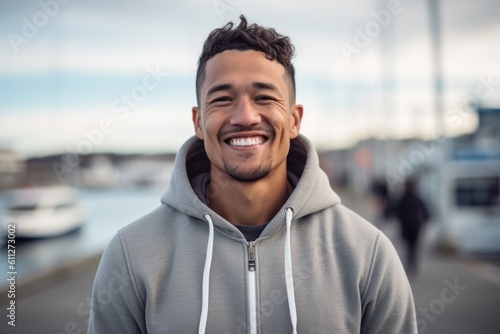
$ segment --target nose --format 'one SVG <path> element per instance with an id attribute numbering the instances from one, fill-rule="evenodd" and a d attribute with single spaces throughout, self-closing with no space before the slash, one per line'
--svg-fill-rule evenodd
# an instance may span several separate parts
<path id="1" fill-rule="evenodd" d="M 257 109 L 252 105 L 252 101 L 246 98 L 242 98 L 236 103 L 233 110 L 231 115 L 230 122 L 233 125 L 246 126 L 250 126 L 258 124 L 261 122 L 261 117 Z"/>

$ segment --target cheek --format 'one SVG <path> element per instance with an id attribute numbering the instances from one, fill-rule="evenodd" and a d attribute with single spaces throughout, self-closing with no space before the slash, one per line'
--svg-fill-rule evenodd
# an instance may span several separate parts
<path id="1" fill-rule="evenodd" d="M 218 152 L 218 139 L 217 141 L 218 128 L 213 118 L 207 118 L 203 125 L 203 132 L 205 144 L 205 148 L 208 154 L 213 156 L 208 156 L 212 159 L 218 156 L 217 150 Z"/>
<path id="2" fill-rule="evenodd" d="M 220 155 L 220 150 L 212 140 L 207 140 L 208 138 L 206 137 L 204 141 L 204 145 L 206 153 L 209 159 L 212 163 L 217 161 L 219 159 Z"/>
<path id="3" fill-rule="evenodd" d="M 222 124 L 220 119 L 214 115 L 211 114 L 207 115 L 203 121 L 203 130 L 206 135 L 210 135 L 217 134 Z"/>
<path id="4" fill-rule="evenodd" d="M 210 118 L 205 118 L 201 120 L 200 121 L 200 127 L 199 131 L 204 138 L 202 139 L 207 140 L 211 140 L 210 135 L 213 132 L 212 125 Z"/>

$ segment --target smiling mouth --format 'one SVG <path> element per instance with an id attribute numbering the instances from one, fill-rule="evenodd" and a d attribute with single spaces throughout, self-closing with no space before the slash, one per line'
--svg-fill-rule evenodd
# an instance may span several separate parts
<path id="1" fill-rule="evenodd" d="M 253 136 L 251 137 L 230 138 L 225 142 L 231 146 L 244 147 L 259 145 L 267 141 L 267 138 L 262 136 Z"/>

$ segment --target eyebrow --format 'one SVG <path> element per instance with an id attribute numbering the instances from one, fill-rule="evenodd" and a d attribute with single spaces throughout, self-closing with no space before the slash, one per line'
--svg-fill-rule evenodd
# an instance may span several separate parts
<path id="1" fill-rule="evenodd" d="M 220 91 L 229 90 L 233 88 L 233 85 L 229 84 L 221 84 L 219 85 L 213 86 L 213 87 L 209 89 L 206 95 L 207 96 L 208 96 L 216 92 Z"/>
<path id="2" fill-rule="evenodd" d="M 206 95 L 207 97 L 214 93 L 221 91 L 230 90 L 234 87 L 232 84 L 219 84 L 209 89 Z M 251 85 L 254 88 L 259 89 L 263 89 L 275 91 L 278 91 L 278 88 L 274 85 L 269 83 L 259 82 L 252 82 Z"/>
<path id="3" fill-rule="evenodd" d="M 252 82 L 252 87 L 259 89 L 264 89 L 269 90 L 278 91 L 278 88 L 274 85 L 269 83 L 257 82 Z"/>

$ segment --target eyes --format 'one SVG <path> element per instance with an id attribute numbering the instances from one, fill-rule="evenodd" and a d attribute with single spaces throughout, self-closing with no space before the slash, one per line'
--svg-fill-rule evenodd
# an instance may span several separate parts
<path id="1" fill-rule="evenodd" d="M 232 101 L 230 97 L 218 97 L 209 102 L 211 103 L 224 102 Z"/>
<path id="2" fill-rule="evenodd" d="M 229 103 L 233 101 L 233 98 L 229 96 L 223 96 L 219 97 L 216 97 L 208 103 L 213 104 L 225 104 Z M 277 99 L 271 96 L 265 95 L 260 95 L 252 99 L 256 102 L 260 102 L 260 103 L 264 102 L 268 102 L 277 101 Z"/>
<path id="3" fill-rule="evenodd" d="M 254 100 L 257 101 L 275 101 L 276 99 L 270 96 L 259 96 Z"/>

